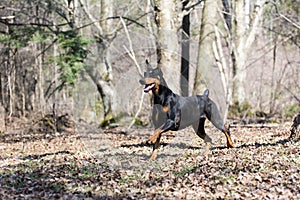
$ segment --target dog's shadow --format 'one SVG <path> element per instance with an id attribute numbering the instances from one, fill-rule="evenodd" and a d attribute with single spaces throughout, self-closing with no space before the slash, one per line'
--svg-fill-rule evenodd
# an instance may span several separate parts
<path id="1" fill-rule="evenodd" d="M 257 142 L 249 144 L 246 143 L 235 147 L 237 149 L 244 149 L 252 147 L 258 148 L 261 147 L 265 147 L 276 146 L 280 144 L 283 145 L 290 142 L 294 142 L 296 143 L 300 141 L 300 136 L 298 139 L 294 139 L 286 138 L 288 139 L 283 139 L 273 142 L 269 142 L 259 143 Z M 179 149 L 188 149 L 199 150 L 204 148 L 204 145 L 198 146 L 194 146 L 183 143 L 170 143 L 164 142 L 159 144 L 163 147 L 169 146 L 174 147 L 175 147 Z M 130 144 L 124 144 L 120 147 L 129 148 L 136 147 L 134 148 L 141 147 L 152 147 L 153 145 L 147 142 L 140 142 L 142 143 Z M 226 146 L 212 146 L 211 149 L 212 150 L 218 149 L 219 150 L 228 149 L 228 147 Z"/>
<path id="2" fill-rule="evenodd" d="M 245 149 L 244 148 L 254 147 L 256 148 L 263 147 L 267 147 L 276 146 L 280 144 L 283 145 L 290 142 L 294 142 L 296 143 L 300 141 L 300 138 L 294 140 L 289 138 L 285 139 L 282 139 L 274 142 L 260 143 L 255 142 L 254 144 L 243 144 L 235 148 Z"/>
<path id="3" fill-rule="evenodd" d="M 195 146 L 190 145 L 184 142 L 172 143 L 164 142 L 160 144 L 162 148 L 159 151 L 158 157 L 154 162 L 149 162 L 150 154 L 149 150 L 149 154 L 143 151 L 132 151 L 134 152 L 129 154 L 127 150 L 119 152 L 114 152 L 106 151 L 101 153 L 103 153 L 102 157 L 108 159 L 105 161 L 101 159 L 105 163 L 109 166 L 112 166 L 118 168 L 136 170 L 145 170 L 149 169 L 153 170 L 160 169 L 166 167 L 171 163 L 177 158 L 183 156 L 186 149 L 196 150 L 200 152 L 205 149 L 205 145 Z M 225 146 L 212 146 L 210 150 L 240 149 L 247 150 L 250 148 L 255 148 L 282 145 L 286 144 L 290 142 L 299 142 L 299 139 L 295 140 L 287 139 L 282 139 L 274 142 L 268 142 L 248 144 L 242 144 L 234 148 L 228 148 Z M 143 142 L 131 144 L 123 144 L 118 147 L 125 148 L 140 148 L 149 147 L 151 150 L 153 145 L 143 141 Z"/>
<path id="4" fill-rule="evenodd" d="M 281 139 L 277 141 L 273 142 L 269 142 L 259 143 L 257 142 L 249 144 L 246 143 L 236 147 L 234 148 L 239 149 L 244 149 L 252 147 L 258 148 L 261 147 L 270 147 L 274 146 L 288 144 L 286 143 L 292 142 L 296 143 L 300 141 L 300 138 L 296 139 L 292 140 L 294 139 L 286 138 L 288 139 Z M 224 150 L 222 149 L 227 149 L 227 147 L 225 146 L 216 146 L 218 147 L 214 147 L 210 148 L 213 150 L 214 149 Z"/>
<path id="5" fill-rule="evenodd" d="M 151 147 L 154 145 L 152 144 L 151 144 L 147 141 L 143 141 L 143 142 L 132 144 L 124 144 L 120 145 L 120 147 L 127 148 L 136 148 L 147 147 Z M 166 146 L 171 144 L 166 142 L 162 142 L 161 141 L 160 146 Z"/>

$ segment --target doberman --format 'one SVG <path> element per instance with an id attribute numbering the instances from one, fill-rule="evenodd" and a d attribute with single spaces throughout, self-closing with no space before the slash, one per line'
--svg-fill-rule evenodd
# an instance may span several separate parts
<path id="1" fill-rule="evenodd" d="M 144 85 L 144 92 L 148 93 L 151 89 L 153 96 L 154 104 L 152 112 L 152 119 L 155 129 L 154 135 L 147 140 L 153 145 L 153 151 L 150 160 L 156 159 L 160 140 L 162 133 L 169 131 L 176 131 L 192 125 L 197 135 L 205 141 L 207 151 L 209 150 L 209 146 L 212 140 L 205 132 L 204 125 L 206 118 L 211 121 L 213 125 L 224 133 L 227 139 L 227 147 L 235 147 L 230 136 L 229 128 L 225 127 L 216 105 L 209 97 L 209 90 L 205 90 L 204 95 L 199 95 L 186 97 L 180 96 L 172 92 L 172 91 L 167 85 L 163 77 L 163 74 L 160 68 L 153 68 L 146 59 L 146 71 L 140 81 L 140 84 Z"/>
<path id="2" fill-rule="evenodd" d="M 291 133 L 289 138 L 292 139 L 296 137 L 296 135 L 297 129 L 300 124 L 300 113 L 294 118 L 293 123 L 291 127 L 290 132 Z"/>

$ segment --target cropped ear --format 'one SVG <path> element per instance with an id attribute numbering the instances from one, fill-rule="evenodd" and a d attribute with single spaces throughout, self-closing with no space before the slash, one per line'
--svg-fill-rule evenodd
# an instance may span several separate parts
<path id="1" fill-rule="evenodd" d="M 147 68 L 153 69 L 151 65 L 150 64 L 146 58 L 146 68 L 149 69 Z"/>
<path id="2" fill-rule="evenodd" d="M 162 75 L 163 75 L 163 74 L 162 70 L 160 66 L 157 66 L 156 68 L 158 72 Z"/>

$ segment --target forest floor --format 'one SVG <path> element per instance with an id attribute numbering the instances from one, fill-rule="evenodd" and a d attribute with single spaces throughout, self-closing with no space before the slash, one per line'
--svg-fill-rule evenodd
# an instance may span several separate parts
<path id="1" fill-rule="evenodd" d="M 225 147 L 226 142 L 223 134 L 208 125 L 207 133 L 214 139 L 208 157 L 203 154 L 204 143 L 194 134 L 191 128 L 172 133 L 166 133 L 162 138 L 162 145 L 159 151 L 157 161 L 148 161 L 152 148 L 145 142 L 152 134 L 154 129 L 146 128 L 134 128 L 128 131 L 126 127 L 117 127 L 104 130 L 83 126 L 77 128 L 77 133 L 59 133 L 51 134 L 27 132 L 21 129 L 8 128 L 5 132 L 0 134 L 0 199 L 198 199 L 202 198 L 209 199 L 300 199 L 300 144 L 299 139 L 289 140 L 289 124 L 278 124 L 237 126 L 230 129 L 236 147 L 229 149 Z"/>

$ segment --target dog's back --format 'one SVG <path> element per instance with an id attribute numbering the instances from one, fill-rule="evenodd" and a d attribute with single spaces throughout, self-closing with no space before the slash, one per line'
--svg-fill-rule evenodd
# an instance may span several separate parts
<path id="1" fill-rule="evenodd" d="M 180 124 L 179 129 L 183 129 L 193 124 L 198 122 L 200 118 L 202 118 L 206 117 L 210 119 L 213 117 L 218 119 L 222 121 L 222 120 L 218 114 L 219 113 L 212 113 L 211 115 L 211 110 L 215 110 L 214 108 L 216 107 L 215 103 L 208 97 L 210 91 L 206 90 L 203 95 L 198 95 L 194 96 L 184 97 L 177 95 L 176 96 L 179 107 L 181 113 L 180 120 Z M 166 120 L 168 118 L 166 113 L 163 111 L 163 107 L 159 104 L 155 104 L 153 107 L 152 116 L 153 123 L 155 128 L 159 128 Z M 223 122 L 219 123 L 223 125 Z M 219 116 L 214 116 L 217 115 Z"/>
<path id="2" fill-rule="evenodd" d="M 181 112 L 181 120 L 179 129 L 182 129 L 187 127 L 191 125 L 195 122 L 199 122 L 198 121 L 201 117 L 205 117 L 205 113 L 204 112 L 206 101 L 203 99 L 207 98 L 203 95 L 196 95 L 198 96 L 182 97 L 180 95 L 179 100 Z"/>

